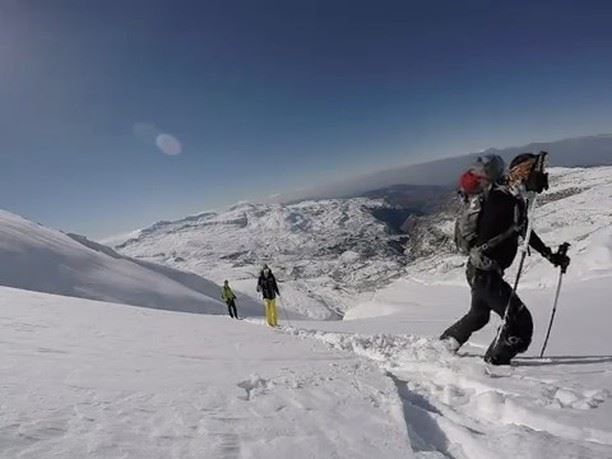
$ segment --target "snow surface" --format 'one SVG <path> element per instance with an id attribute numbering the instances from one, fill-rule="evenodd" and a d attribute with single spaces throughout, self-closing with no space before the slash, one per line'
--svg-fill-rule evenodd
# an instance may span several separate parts
<path id="1" fill-rule="evenodd" d="M 221 287 L 214 283 L 198 276 L 167 267 L 130 259 L 116 253 L 111 249 L 76 235 L 69 235 L 45 227 L 0 209 L 0 285 L 64 295 L 145 306 L 153 308 L 217 314 L 227 314 L 225 305 L 219 299 Z M 261 311 L 260 305 L 245 297 L 240 297 L 239 306 L 246 314 L 256 314 Z"/>
<path id="2" fill-rule="evenodd" d="M 294 322 L 291 332 L 307 339 L 313 338 L 326 342 L 333 348 L 349 350 L 374 361 L 395 380 L 404 402 L 408 425 L 415 450 L 442 452 L 447 457 L 488 458 L 612 458 L 612 357 L 610 338 L 610 291 L 612 272 L 608 276 L 567 285 L 563 291 L 545 358 L 538 358 L 549 317 L 553 293 L 552 288 L 522 290 L 520 294 L 534 315 L 535 328 L 534 339 L 528 352 L 518 357 L 513 367 L 488 367 L 481 358 L 499 323 L 497 318 L 475 335 L 456 357 L 441 348 L 436 336 L 468 310 L 469 302 L 468 288 L 451 285 L 428 284 L 405 278 L 376 293 L 371 300 L 350 311 L 342 322 Z"/>
<path id="3" fill-rule="evenodd" d="M 533 358 L 541 341 L 541 325 L 531 352 L 518 359 L 514 367 L 488 367 L 482 360 L 483 345 L 492 337 L 493 327 L 480 334 L 457 356 L 449 353 L 434 337 L 462 311 L 457 299 L 466 299 L 465 290 L 454 286 L 427 286 L 403 279 L 377 295 L 370 304 L 390 305 L 396 311 L 389 315 L 341 321 L 284 321 L 281 330 L 270 330 L 259 320 L 235 321 L 226 317 L 153 310 L 50 295 L 0 287 L 3 358 L 0 365 L 0 457 L 297 457 L 369 458 L 374 457 L 462 458 L 612 458 L 612 356 L 609 351 L 608 320 L 592 321 L 592 317 L 610 317 L 607 299 L 610 279 L 596 279 L 565 292 L 547 358 Z M 551 293 L 544 290 L 524 295 L 529 304 L 537 304 Z M 593 307 L 569 306 L 573 300 L 588 296 Z M 535 314 L 537 324 L 543 325 L 544 308 Z"/>
<path id="4" fill-rule="evenodd" d="M 398 394 L 394 384 L 374 364 L 354 354 L 332 350 L 321 343 L 306 341 L 253 324 L 224 317 L 154 310 L 30 292 L 2 287 L 0 293 L 2 356 L 0 363 L 0 456 L 8 458 L 79 457 L 114 458 L 212 458 L 413 457 Z"/>

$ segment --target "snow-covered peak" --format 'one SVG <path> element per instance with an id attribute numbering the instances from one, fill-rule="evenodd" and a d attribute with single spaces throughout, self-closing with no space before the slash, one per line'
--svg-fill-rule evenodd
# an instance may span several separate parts
<path id="1" fill-rule="evenodd" d="M 234 204 L 230 206 L 228 210 L 233 211 L 246 210 L 244 211 L 253 209 L 257 207 L 257 204 L 249 201 L 243 200 L 244 201 L 239 201 Z"/>
<path id="2" fill-rule="evenodd" d="M 255 278 L 263 263 L 268 263 L 282 283 L 281 292 L 287 308 L 318 318 L 340 317 L 357 291 L 370 290 L 388 276 L 399 274 L 404 257 L 386 224 L 374 216 L 373 210 L 389 207 L 382 199 L 354 198 L 302 202 L 293 204 L 241 203 L 223 212 L 158 224 L 143 230 L 136 237 L 116 246 L 120 252 L 136 258 L 159 262 L 202 274 L 218 282 L 228 279 L 247 293 L 255 295 Z"/>

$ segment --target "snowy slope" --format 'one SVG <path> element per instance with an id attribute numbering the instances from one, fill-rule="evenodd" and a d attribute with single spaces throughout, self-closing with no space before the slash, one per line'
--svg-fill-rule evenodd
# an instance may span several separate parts
<path id="1" fill-rule="evenodd" d="M 230 278 L 233 285 L 248 294 L 255 295 L 256 277 L 263 263 L 269 263 L 280 281 L 282 298 L 288 308 L 313 318 L 337 318 L 352 305 L 356 293 L 369 290 L 398 274 L 405 259 L 385 224 L 373 216 L 372 210 L 386 207 L 382 200 L 357 198 L 346 200 L 310 201 L 288 205 L 240 203 L 223 212 L 209 212 L 173 222 L 161 222 L 141 231 L 134 237 L 115 247 L 121 253 L 140 259 L 154 261 L 203 275 L 217 282 Z"/>
<path id="2" fill-rule="evenodd" d="M 612 457 L 612 357 L 609 352 L 607 321 L 595 322 L 584 337 L 585 317 L 611 315 L 600 295 L 609 295 L 609 280 L 599 279 L 567 292 L 571 300 L 589 295 L 596 308 L 564 308 L 551 347 L 550 357 L 539 359 L 527 355 L 518 359 L 518 367 L 488 368 L 481 360 L 482 346 L 490 336 L 480 336 L 458 356 L 450 355 L 429 333 L 437 332 L 459 313 L 457 299 L 466 299 L 466 289 L 447 285 L 433 288 L 404 279 L 376 296 L 378 304 L 395 303 L 396 312 L 376 318 L 312 322 L 296 321 L 275 332 L 256 323 L 212 316 L 142 309 L 4 288 L 0 288 L 0 301 L 3 356 L 1 367 L 0 456 L 34 458 L 57 457 L 245 457 L 431 458 L 482 459 L 561 459 L 578 458 L 603 459 Z M 530 305 L 540 298 L 527 296 Z"/>
<path id="3" fill-rule="evenodd" d="M 0 287 L 2 358 L 0 365 L 0 457 L 43 458 L 51 457 L 72 458 L 280 458 L 384 458 L 413 457 L 399 398 L 394 383 L 373 364 L 350 353 L 330 350 L 324 344 L 303 341 L 248 322 L 221 317 L 153 310 L 31 292 Z"/>
<path id="4" fill-rule="evenodd" d="M 575 282 L 565 286 L 547 353 L 543 359 L 538 358 L 548 321 L 553 293 L 553 288 L 525 288 L 520 294 L 533 313 L 535 326 L 534 340 L 528 352 L 518 357 L 513 367 L 488 367 L 481 358 L 499 322 L 497 318 L 475 335 L 456 357 L 440 346 L 436 336 L 468 310 L 469 290 L 467 286 L 432 284 L 403 279 L 376 293 L 371 300 L 350 311 L 345 320 L 332 322 L 294 322 L 290 334 L 324 342 L 334 349 L 345 349 L 377 363 L 395 382 L 403 402 L 413 447 L 420 452 L 440 453 L 439 457 L 479 459 L 504 458 L 585 458 L 609 459 L 612 455 L 612 349 L 609 330 L 612 317 L 610 302 L 612 271 L 608 276 Z"/>
<path id="5" fill-rule="evenodd" d="M 42 226 L 5 211 L 0 211 L 0 285 L 64 295 L 118 302 L 162 309 L 169 309 L 192 312 L 225 313 L 225 306 L 217 299 L 221 288 L 214 283 L 193 274 L 185 273 L 167 267 L 133 261 L 116 253 L 110 249 L 75 235 L 68 235 Z M 246 297 L 240 300 L 242 313 L 259 314 L 261 308 Z"/>

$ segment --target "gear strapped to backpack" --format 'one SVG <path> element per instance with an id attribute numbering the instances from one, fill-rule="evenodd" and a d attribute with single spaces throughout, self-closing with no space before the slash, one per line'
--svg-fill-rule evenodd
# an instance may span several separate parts
<path id="1" fill-rule="evenodd" d="M 469 255 L 470 251 L 474 246 L 476 242 L 478 234 L 478 224 L 481 211 L 485 200 L 484 191 L 481 193 L 463 197 L 462 209 L 455 223 L 455 243 L 460 253 L 464 255 Z"/>
<path id="2" fill-rule="evenodd" d="M 478 236 L 478 224 L 483 205 L 490 190 L 503 178 L 505 165 L 501 157 L 494 155 L 479 157 L 472 167 L 459 178 L 459 193 L 462 199 L 462 209 L 455 223 L 455 242 L 458 249 L 463 255 L 469 255 L 475 244 Z"/>
<path id="3" fill-rule="evenodd" d="M 457 219 L 455 225 L 455 240 L 458 250 L 464 255 L 468 255 L 470 264 L 478 269 L 486 271 L 502 271 L 501 267 L 492 259 L 487 255 L 487 251 L 494 248 L 510 237 L 516 234 L 522 234 L 525 226 L 524 214 L 518 205 L 515 207 L 515 224 L 510 227 L 505 231 L 490 239 L 484 243 L 477 245 L 479 220 L 485 202 L 489 194 L 493 190 L 498 190 L 507 193 L 509 191 L 502 185 L 494 184 L 479 194 L 467 197 L 464 206 Z"/>
<path id="4" fill-rule="evenodd" d="M 513 235 L 520 234 L 524 236 L 527 218 L 525 206 L 518 203 L 515 209 L 514 224 L 505 231 L 477 246 L 479 220 L 485 202 L 490 192 L 494 189 L 509 193 L 508 188 L 500 183 L 504 177 L 504 163 L 501 157 L 494 155 L 489 155 L 479 158 L 473 166 L 459 178 L 459 193 L 462 197 L 463 206 L 455 224 L 455 242 L 459 252 L 470 257 L 469 261 L 475 267 L 482 270 L 501 270 L 497 263 L 486 255 L 487 251 L 495 247 Z M 527 172 L 528 178 L 527 182 L 529 191 L 540 192 L 548 188 L 548 176 L 541 171 L 541 167 L 536 167 L 535 160 L 539 158 L 545 158 L 547 153 L 543 152 L 539 155 L 524 154 L 534 158 L 534 163 Z"/>

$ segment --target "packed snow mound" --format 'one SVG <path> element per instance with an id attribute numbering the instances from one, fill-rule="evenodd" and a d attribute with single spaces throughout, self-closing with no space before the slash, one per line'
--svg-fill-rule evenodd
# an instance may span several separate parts
<path id="1" fill-rule="evenodd" d="M 171 268 L 133 260 L 118 254 L 111 249 L 76 235 L 69 235 L 47 228 L 5 211 L 0 211 L 0 285 L 55 294 L 123 303 L 153 308 L 213 314 L 225 313 L 225 306 L 219 299 L 220 287 L 212 282 L 190 273 L 185 273 Z M 254 314 L 261 310 L 251 301 L 246 298 L 241 307 L 243 313 Z"/>
<path id="2" fill-rule="evenodd" d="M 609 276 L 612 272 L 612 167 L 597 167 L 593 168 L 551 168 L 550 173 L 550 189 L 538 197 L 538 204 L 532 219 L 534 229 L 544 242 L 554 250 L 562 243 L 567 241 L 571 244 L 569 255 L 572 261 L 566 277 L 568 282 Z M 464 284 L 465 257 L 453 252 L 451 241 L 455 215 L 449 212 L 443 219 L 439 215 L 429 227 L 422 227 L 421 230 L 440 235 L 437 242 L 440 249 L 431 255 L 420 259 L 406 268 L 409 276 L 426 283 L 435 282 Z M 557 280 L 557 270 L 551 268 L 550 263 L 532 250 L 531 256 L 527 258 L 520 287 L 542 287 L 554 285 Z M 513 277 L 516 264 L 508 272 L 509 277 Z"/>
<path id="3" fill-rule="evenodd" d="M 355 293 L 371 290 L 399 274 L 405 262 L 403 250 L 386 224 L 374 215 L 376 211 L 390 207 L 382 199 L 354 198 L 342 200 L 308 201 L 286 205 L 241 202 L 222 212 L 207 212 L 172 222 L 160 222 L 139 231 L 136 236 L 114 247 L 120 252 L 135 258 L 152 261 L 201 274 L 217 282 L 227 279 L 246 293 L 255 296 L 256 279 L 263 263 L 268 263 L 280 282 L 280 289 L 285 305 L 293 311 L 318 319 L 340 318 L 345 310 L 352 306 Z"/>

